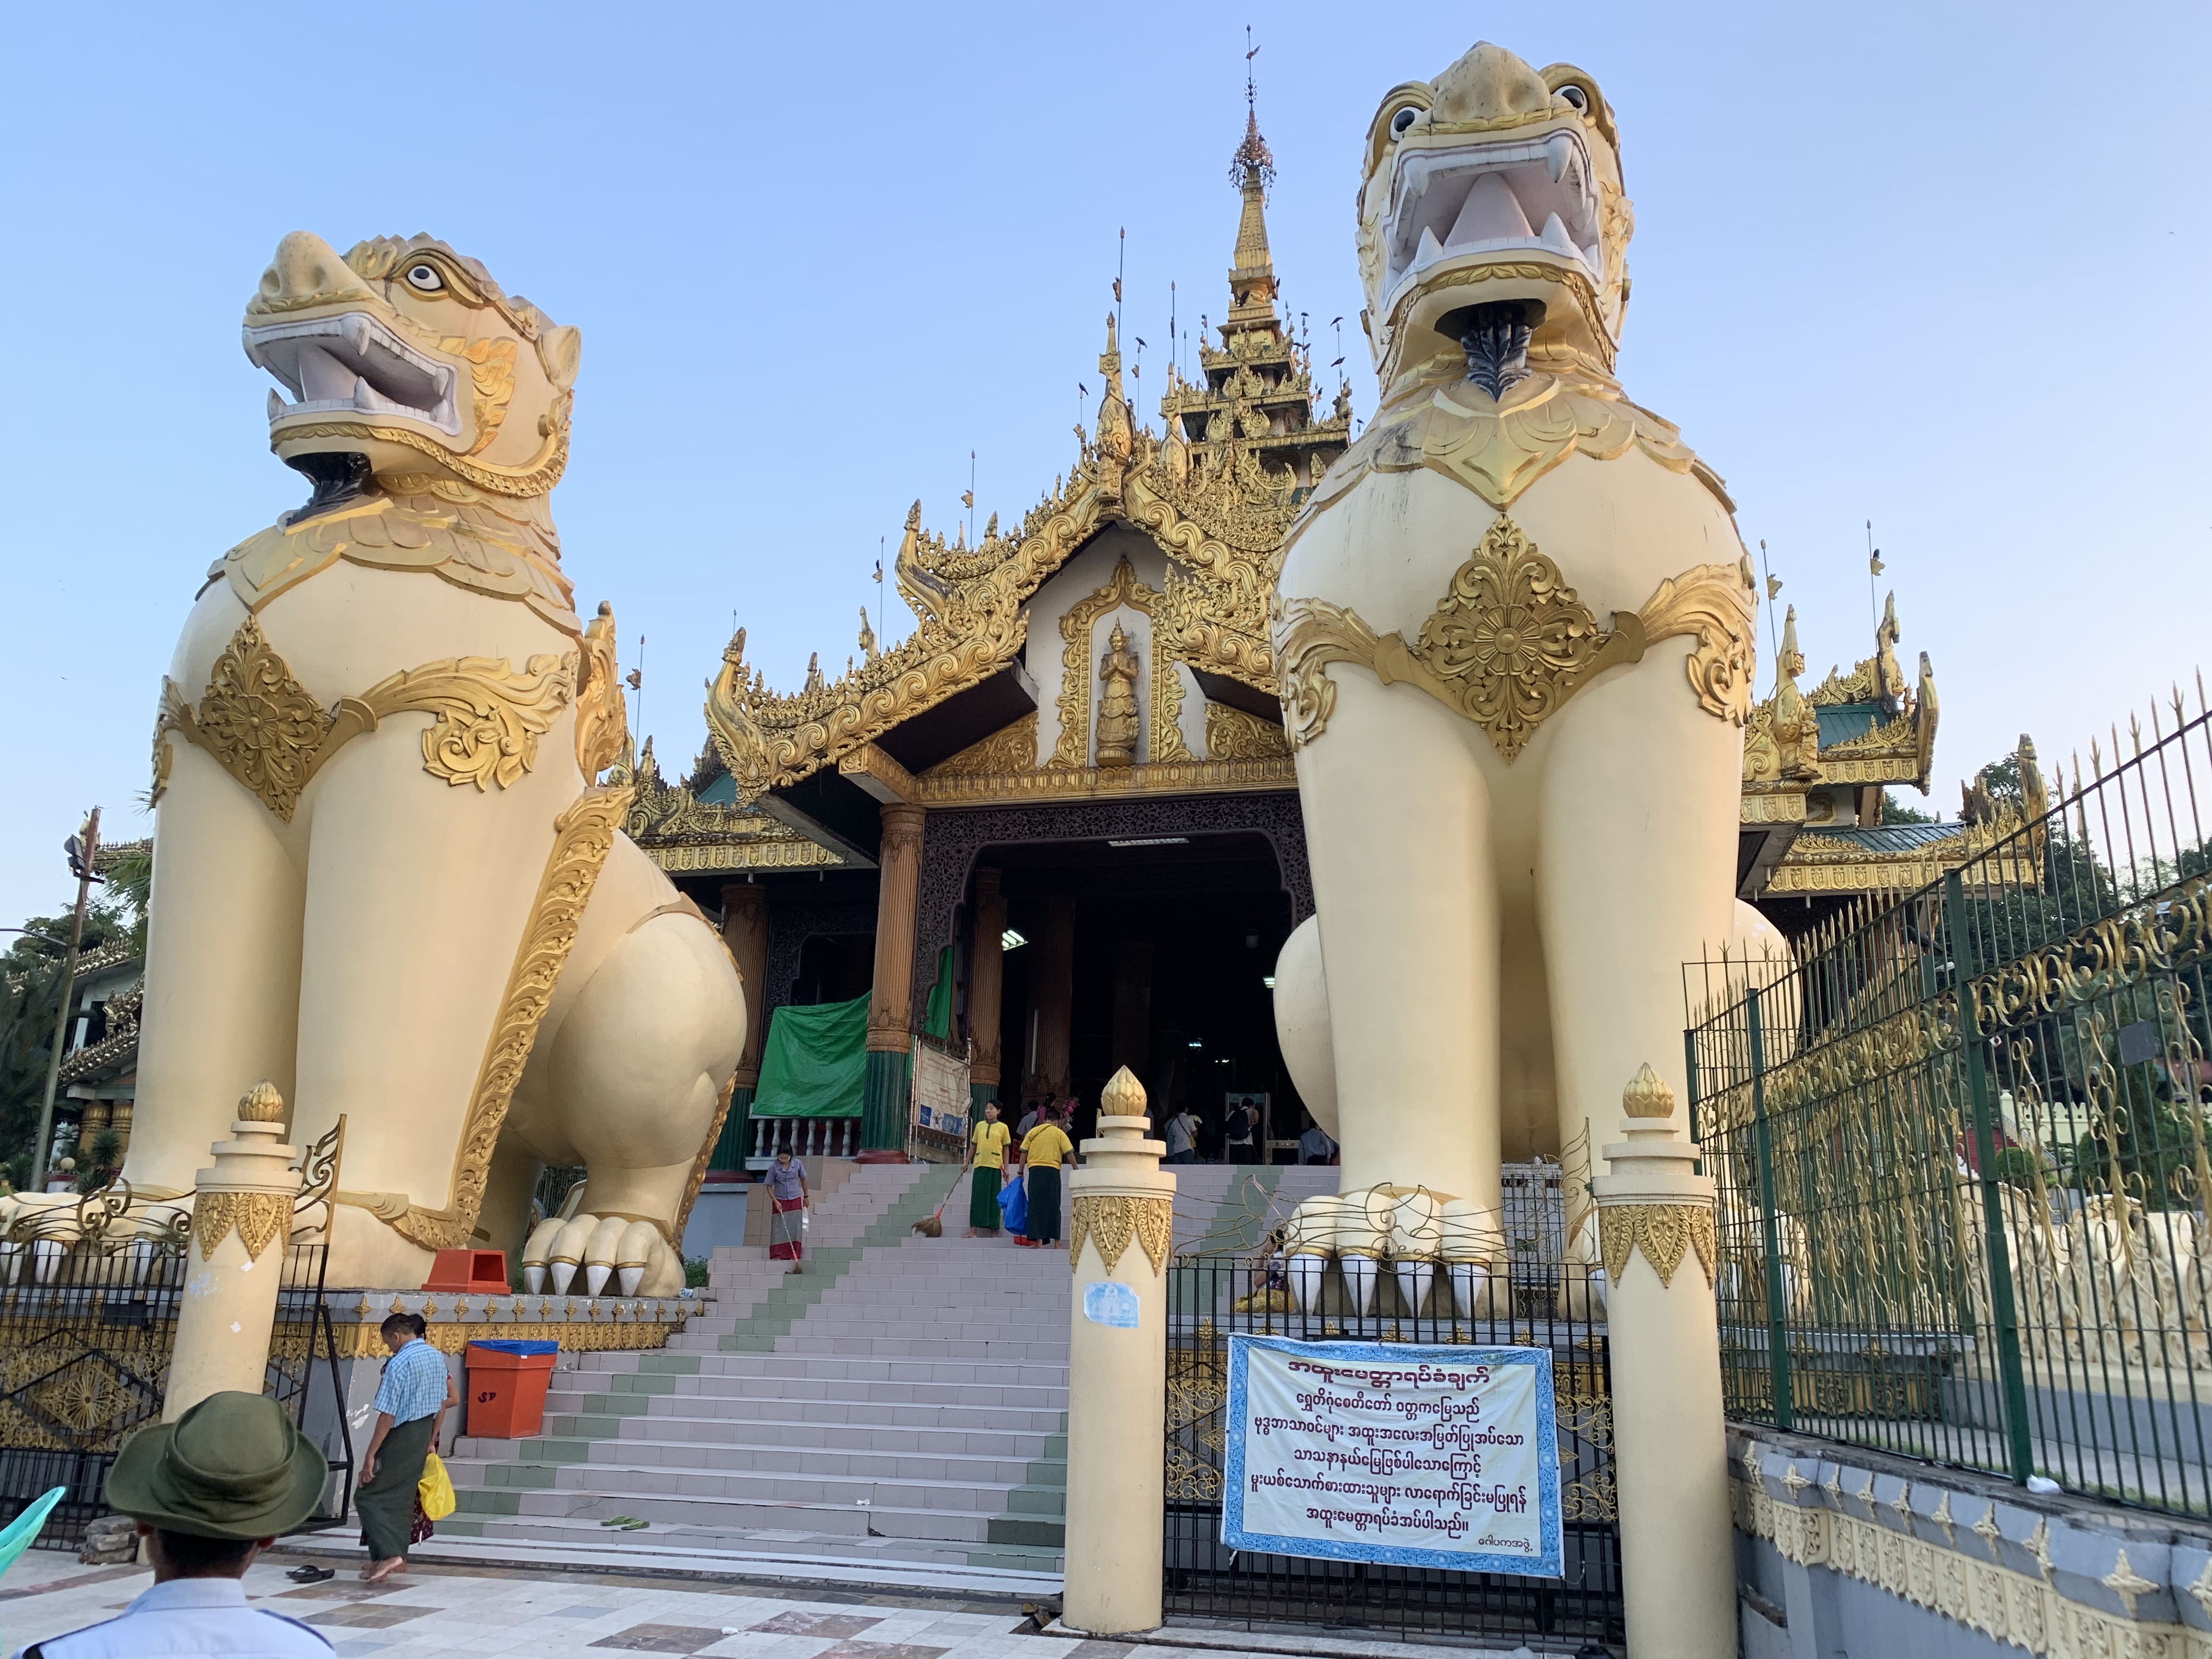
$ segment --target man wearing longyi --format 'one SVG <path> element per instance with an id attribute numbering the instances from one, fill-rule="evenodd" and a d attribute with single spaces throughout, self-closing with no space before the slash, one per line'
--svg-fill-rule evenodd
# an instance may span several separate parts
<path id="1" fill-rule="evenodd" d="M 241 1580 L 258 1554 L 309 1516 L 329 1476 L 326 1459 L 297 1430 L 277 1402 L 261 1395 L 227 1390 L 208 1396 L 173 1423 L 143 1429 L 125 1446 L 107 1477 L 106 1497 L 110 1507 L 136 1520 L 155 1580 L 115 1618 L 24 1647 L 15 1659 L 146 1659 L 147 1656 L 234 1656 L 240 1659 L 329 1659 L 332 1646 L 318 1631 L 266 1607 L 249 1606 Z"/>

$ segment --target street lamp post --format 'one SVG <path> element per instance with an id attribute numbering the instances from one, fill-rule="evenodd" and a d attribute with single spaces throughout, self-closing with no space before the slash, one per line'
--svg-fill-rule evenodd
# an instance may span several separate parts
<path id="1" fill-rule="evenodd" d="M 90 885 L 96 878 L 94 866 L 99 843 L 100 808 L 94 807 L 79 834 L 65 843 L 79 885 L 68 945 L 64 955 L 58 1007 L 33 1152 L 30 1191 L 44 1191 L 58 1079 L 70 1017 L 76 969 L 82 941 Z"/>

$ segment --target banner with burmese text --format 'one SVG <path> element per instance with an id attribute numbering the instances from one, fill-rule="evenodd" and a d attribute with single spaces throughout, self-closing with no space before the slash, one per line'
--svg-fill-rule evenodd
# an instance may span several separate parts
<path id="1" fill-rule="evenodd" d="M 1231 1335 L 1222 1542 L 1231 1549 L 1289 1556 L 1549 1577 L 1564 1575 L 1564 1548 L 1551 1353 L 1544 1348 L 1437 1346 Z"/>

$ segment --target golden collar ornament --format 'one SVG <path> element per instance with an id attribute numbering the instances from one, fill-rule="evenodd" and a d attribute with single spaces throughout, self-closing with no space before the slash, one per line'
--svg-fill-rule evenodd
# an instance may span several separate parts
<path id="1" fill-rule="evenodd" d="M 1508 764 L 1577 689 L 1609 667 L 1639 661 L 1650 643 L 1673 635 L 1694 635 L 1698 642 L 1685 670 L 1701 708 L 1739 726 L 1748 717 L 1754 668 L 1753 600 L 1748 563 L 1702 565 L 1664 580 L 1640 611 L 1615 613 L 1605 627 L 1518 526 L 1502 512 L 1453 577 L 1443 599 L 1411 642 L 1398 632 L 1379 635 L 1351 609 L 1310 599 L 1286 604 L 1278 635 L 1285 729 L 1294 747 L 1311 743 L 1325 731 L 1336 699 L 1329 665 L 1351 661 L 1366 668 L 1384 684 L 1413 684 L 1481 728 Z"/>

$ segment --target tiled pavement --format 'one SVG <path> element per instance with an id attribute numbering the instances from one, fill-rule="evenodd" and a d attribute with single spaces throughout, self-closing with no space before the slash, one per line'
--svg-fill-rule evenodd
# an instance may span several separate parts
<path id="1" fill-rule="evenodd" d="M 706 1584 L 611 1574 L 548 1573 L 417 1566 L 398 1588 L 362 1587 L 340 1562 L 340 1577 L 310 1587 L 294 1586 L 283 1575 L 294 1557 L 278 1555 L 248 1571 L 248 1600 L 313 1625 L 331 1641 L 337 1659 L 488 1659 L 527 1654 L 530 1659 L 602 1659 L 618 1652 L 759 1659 L 1203 1659 L 1263 1653 L 1315 1656 L 1316 1659 L 1433 1659 L 1439 1650 L 1358 1640 L 1280 1638 L 1172 1629 L 1161 1642 L 1137 1644 L 1036 1634 L 1034 1620 L 1014 1601 L 715 1583 Z M 33 1551 L 0 1583 L 0 1638 L 6 1650 L 111 1617 L 150 1583 L 150 1573 L 135 1567 L 83 1569 L 65 1555 Z"/>

